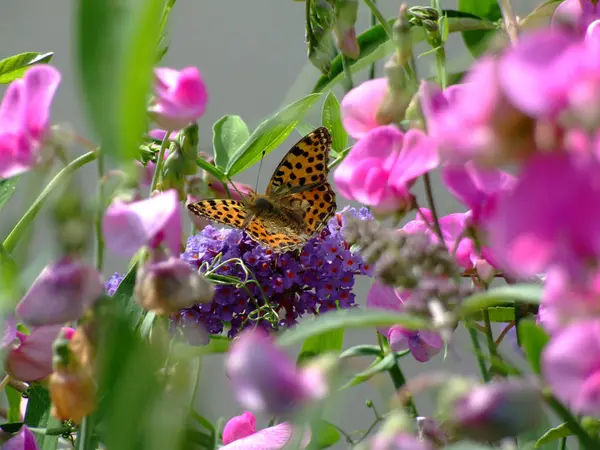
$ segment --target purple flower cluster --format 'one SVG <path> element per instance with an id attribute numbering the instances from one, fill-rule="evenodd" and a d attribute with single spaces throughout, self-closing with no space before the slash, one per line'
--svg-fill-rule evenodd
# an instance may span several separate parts
<path id="1" fill-rule="evenodd" d="M 188 327 L 192 321 L 201 324 L 209 334 L 220 334 L 229 324 L 229 336 L 233 337 L 246 326 L 260 325 L 267 330 L 294 325 L 303 314 L 319 314 L 333 309 L 354 307 L 354 295 L 352 291 L 356 274 L 370 275 L 372 266 L 365 263 L 357 253 L 350 250 L 341 233 L 344 221 L 342 213 L 349 213 L 361 219 L 373 219 L 366 207 L 359 210 L 348 208 L 334 216 L 323 231 L 307 242 L 301 253 L 291 252 L 277 255 L 254 242 L 242 230 L 205 227 L 200 234 L 188 238 L 186 250 L 180 257 L 193 267 L 205 273 L 210 269 L 212 274 L 237 278 L 245 281 L 246 275 L 240 263 L 226 261 L 236 258 L 241 259 L 249 272 L 248 280 L 257 280 L 238 287 L 233 284 L 217 284 L 213 302 L 199 305 L 183 310 L 172 319 Z M 216 267 L 212 267 L 218 254 L 222 255 Z"/>

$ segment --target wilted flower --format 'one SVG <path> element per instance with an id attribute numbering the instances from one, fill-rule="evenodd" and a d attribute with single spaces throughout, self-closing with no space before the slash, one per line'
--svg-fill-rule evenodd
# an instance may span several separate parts
<path id="1" fill-rule="evenodd" d="M 200 118 L 204 113 L 208 97 L 206 87 L 201 75 L 196 67 L 188 67 L 179 71 L 169 68 L 155 68 L 156 81 L 155 90 L 156 97 L 149 109 L 158 125 L 167 130 L 179 130 Z"/>
<path id="2" fill-rule="evenodd" d="M 17 314 L 28 324 L 34 326 L 61 324 L 80 319 L 86 310 L 92 307 L 103 291 L 103 282 L 101 276 L 94 267 L 78 259 L 67 256 L 47 266 L 46 266 L 16 307 Z"/>
<path id="3" fill-rule="evenodd" d="M 362 138 L 373 129 L 377 128 L 383 124 L 377 121 L 377 112 L 380 106 L 383 102 L 388 92 L 388 82 L 386 78 L 377 78 L 362 83 L 348 92 L 341 101 L 341 112 L 343 125 L 348 134 L 357 140 Z"/>
<path id="4" fill-rule="evenodd" d="M 334 172 L 334 179 L 341 195 L 349 199 L 358 201 L 373 208 L 377 213 L 386 214 L 413 209 L 414 201 L 410 189 L 418 177 L 438 166 L 438 157 L 434 146 L 420 130 L 410 130 L 405 134 L 394 126 L 390 125 L 374 129 L 356 143 L 348 155 Z"/>
<path id="5" fill-rule="evenodd" d="M 154 249 L 162 244 L 174 255 L 178 255 L 180 251 L 182 227 L 179 205 L 178 193 L 174 190 L 169 190 L 147 199 L 130 203 L 125 203 L 117 197 L 107 209 L 104 216 L 102 227 L 107 248 L 124 256 L 133 256 L 142 246 L 147 245 Z"/>
<path id="6" fill-rule="evenodd" d="M 251 412 L 245 411 L 242 415 L 231 418 L 225 425 L 223 429 L 223 446 L 220 450 L 251 450 L 255 449 L 268 450 L 279 450 L 284 448 L 290 441 L 294 435 L 295 428 L 290 422 L 284 422 L 274 426 L 263 429 L 259 431 L 256 430 L 256 419 Z M 308 444 L 310 440 L 310 430 L 307 429 L 302 439 L 300 448 L 305 448 Z"/>
<path id="7" fill-rule="evenodd" d="M 12 437 L 2 444 L 2 450 L 38 450 L 39 448 L 34 434 L 26 425 L 22 425 L 20 430 Z"/>
<path id="8" fill-rule="evenodd" d="M 40 158 L 40 150 L 48 129 L 51 103 L 60 82 L 61 76 L 58 70 L 48 65 L 35 65 L 27 70 L 23 78 L 13 81 L 8 88 L 0 106 L 0 178 L 8 178 L 27 171 L 37 164 Z"/>
<path id="9" fill-rule="evenodd" d="M 314 400 L 322 398 L 327 394 L 329 389 L 325 372 L 317 368 L 297 368 L 293 360 L 274 344 L 272 337 L 260 328 L 246 330 L 234 341 L 226 361 L 226 370 L 239 403 L 243 406 L 256 412 L 285 417 L 301 407 Z"/>

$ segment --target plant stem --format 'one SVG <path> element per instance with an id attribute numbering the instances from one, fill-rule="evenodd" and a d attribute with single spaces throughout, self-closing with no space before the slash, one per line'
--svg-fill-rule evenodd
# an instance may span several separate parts
<path id="1" fill-rule="evenodd" d="M 516 17 L 513 11 L 512 6 L 510 0 L 499 0 L 498 3 L 502 12 L 504 18 L 505 28 L 511 42 L 514 46 L 518 42 L 519 38 L 519 29 Z"/>
<path id="2" fill-rule="evenodd" d="M 354 86 L 352 73 L 350 67 L 350 63 L 347 57 L 343 54 L 341 54 L 345 83 L 345 88 L 346 92 L 350 91 Z"/>
<path id="3" fill-rule="evenodd" d="M 164 137 L 159 151 L 150 189 L 150 197 L 158 185 L 158 184 L 162 175 L 162 172 L 164 164 L 164 157 L 166 150 L 167 145 L 169 141 L 170 132 L 168 129 Z"/>
<path id="4" fill-rule="evenodd" d="M 104 212 L 104 185 L 103 181 L 105 169 L 103 152 L 101 150 L 97 150 L 97 170 L 98 178 L 96 214 L 95 226 L 96 232 L 95 265 L 98 271 L 101 272 L 103 268 L 104 250 L 104 242 L 102 230 L 102 220 Z"/>
<path id="5" fill-rule="evenodd" d="M 492 332 L 490 316 L 488 308 L 485 308 L 483 312 L 484 316 L 484 320 L 486 328 L 486 336 L 488 348 L 491 357 L 497 356 L 495 341 Z"/>
<path id="6" fill-rule="evenodd" d="M 446 55 L 444 46 L 443 37 L 440 33 L 438 28 L 437 34 L 439 37 L 439 41 L 435 50 L 436 64 L 436 68 L 437 80 L 442 89 L 446 89 L 448 85 L 447 67 L 446 60 Z M 440 1 L 438 0 L 432 0 L 432 7 L 436 9 L 438 13 L 440 18 L 442 18 L 444 13 L 441 8 Z"/>
<path id="7" fill-rule="evenodd" d="M 551 395 L 545 395 L 545 399 L 548 404 L 567 424 L 569 428 L 577 437 L 582 447 L 588 450 L 592 450 L 600 448 L 600 442 L 590 436 L 566 407 Z"/>
<path id="8" fill-rule="evenodd" d="M 490 380 L 489 374 L 482 354 L 481 348 L 477 334 L 477 331 L 473 323 L 469 320 L 465 319 L 465 325 L 468 329 L 475 352 L 481 374 L 484 381 L 487 382 Z"/>
<path id="9" fill-rule="evenodd" d="M 369 74 L 369 80 L 371 80 L 375 78 L 376 66 L 376 64 L 377 63 L 373 62 L 370 67 Z M 373 10 L 371 10 L 371 12 L 370 16 L 371 20 L 370 22 L 371 28 L 375 26 L 377 23 L 377 16 Z M 376 11 L 376 0 L 371 0 L 373 5 Z"/>
<path id="10" fill-rule="evenodd" d="M 12 253 L 16 245 L 36 216 L 50 194 L 75 171 L 86 164 L 93 161 L 98 157 L 96 151 L 91 151 L 74 160 L 61 170 L 57 174 L 44 189 L 39 195 L 30 207 L 21 218 L 4 241 L 3 245 L 7 252 Z"/>
<path id="11" fill-rule="evenodd" d="M 368 6 L 371 11 L 372 16 L 374 16 L 379 21 L 387 35 L 390 40 L 393 40 L 393 33 L 391 28 L 387 20 L 383 16 L 377 7 L 374 0 L 364 0 L 364 3 Z"/>
<path id="12" fill-rule="evenodd" d="M 403 388 L 406 384 L 406 380 L 397 362 L 388 370 L 388 374 L 389 373 L 395 388 L 397 391 Z M 414 418 L 418 417 L 418 413 L 413 399 L 411 395 L 407 403 L 407 408 L 409 412 Z"/>
<path id="13" fill-rule="evenodd" d="M 423 175 L 427 200 L 427 201 L 433 217 L 435 230 L 442 244 L 445 243 L 441 229 L 434 200 L 433 196 L 433 192 L 430 179 L 429 172 Z"/>

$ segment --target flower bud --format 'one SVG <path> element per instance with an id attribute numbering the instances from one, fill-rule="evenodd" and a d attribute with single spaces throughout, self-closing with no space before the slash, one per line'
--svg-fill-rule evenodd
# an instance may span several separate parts
<path id="1" fill-rule="evenodd" d="M 134 293 L 136 299 L 144 309 L 154 311 L 159 314 L 171 314 L 199 303 L 207 303 L 211 301 L 214 294 L 214 288 L 204 277 L 191 269 L 187 263 L 180 259 L 175 257 L 166 258 L 162 255 L 155 253 L 152 260 L 139 268 Z"/>
<path id="2" fill-rule="evenodd" d="M 0 441 L 2 445 L 1 448 L 4 450 L 39 450 L 35 436 L 31 430 L 25 425 L 22 425 L 18 433 L 17 433 L 5 442 Z"/>
<path id="3" fill-rule="evenodd" d="M 360 56 L 360 50 L 357 39 L 354 25 L 357 19 L 358 4 L 358 0 L 338 0 L 335 2 L 336 22 L 334 33 L 338 47 L 343 54 L 351 58 L 355 59 Z"/>
<path id="4" fill-rule="evenodd" d="M 458 433 L 471 439 L 482 442 L 495 442 L 507 437 L 515 437 L 524 432 L 535 428 L 542 417 L 542 398 L 539 388 L 523 381 L 509 380 L 479 386 L 455 400 L 452 418 L 455 428 Z"/>

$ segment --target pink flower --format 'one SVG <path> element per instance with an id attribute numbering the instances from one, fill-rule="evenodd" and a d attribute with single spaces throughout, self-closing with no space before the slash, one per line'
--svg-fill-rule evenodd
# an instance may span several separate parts
<path id="1" fill-rule="evenodd" d="M 242 415 L 234 417 L 228 421 L 223 430 L 223 446 L 220 450 L 278 450 L 284 448 L 290 441 L 295 430 L 294 426 L 287 421 L 271 427 L 256 432 L 256 419 L 251 412 L 245 411 Z M 310 441 L 310 430 L 307 429 L 302 439 L 300 448 L 305 448 Z"/>
<path id="2" fill-rule="evenodd" d="M 178 130 L 185 127 L 200 118 L 204 113 L 208 97 L 206 87 L 201 75 L 196 67 L 187 67 L 180 71 L 169 68 L 155 68 L 156 82 L 155 89 L 156 97 L 150 110 L 159 126 L 167 130 Z"/>
<path id="3" fill-rule="evenodd" d="M 15 318 L 11 315 L 5 320 L 4 324 L 4 328 L 1 340 L 0 341 L 0 351 L 4 352 L 5 348 L 6 349 L 13 343 L 17 336 L 17 329 L 16 322 Z"/>
<path id="4" fill-rule="evenodd" d="M 595 261 L 600 255 L 600 204 L 589 199 L 600 198 L 600 186 L 598 179 L 600 164 L 595 158 L 584 155 L 579 156 L 555 153 L 537 155 L 525 165 L 514 189 L 501 195 L 498 200 L 496 209 L 488 224 L 489 244 L 502 267 L 514 274 L 526 277 L 541 273 L 553 266 L 559 266 L 575 278 L 580 277 L 590 260 Z"/>
<path id="5" fill-rule="evenodd" d="M 376 128 L 358 141 L 345 159 L 335 171 L 334 178 L 340 193 L 345 197 L 371 207 L 380 214 L 385 214 L 408 209 L 413 206 L 413 197 L 409 191 L 417 178 L 438 165 L 438 157 L 427 136 L 417 130 L 411 130 L 404 134 L 395 127 L 390 125 Z"/>
<path id="6" fill-rule="evenodd" d="M 420 90 L 421 103 L 429 134 L 435 140 L 442 159 L 455 162 L 475 161 L 482 166 L 493 166 L 509 161 L 524 159 L 535 150 L 533 138 L 534 122 L 508 102 L 500 86 L 497 71 L 498 62 L 491 57 L 484 57 L 476 62 L 462 84 L 455 86 L 443 92 L 434 84 L 423 80 Z"/>
<path id="7" fill-rule="evenodd" d="M 369 132 L 380 126 L 376 117 L 378 109 L 383 102 L 388 92 L 388 82 L 386 78 L 379 78 L 366 81 L 349 91 L 342 100 L 341 107 L 342 121 L 345 129 L 349 135 L 358 140 L 362 138 Z"/>
<path id="8" fill-rule="evenodd" d="M 238 402 L 243 406 L 254 411 L 282 417 L 287 415 L 310 401 L 324 397 L 328 392 L 327 380 L 324 372 L 316 367 L 296 368 L 295 364 L 282 350 L 275 346 L 271 337 L 261 328 L 245 330 L 234 342 L 228 356 L 226 363 L 226 369 L 234 390 Z"/>
<path id="9" fill-rule="evenodd" d="M 168 132 L 162 129 L 153 129 L 148 132 L 149 137 L 160 141 L 164 140 L 165 137 L 167 133 Z M 179 132 L 179 130 L 175 130 L 169 133 L 169 139 L 174 141 L 176 137 Z"/>
<path id="10" fill-rule="evenodd" d="M 570 407 L 577 414 L 596 415 L 600 414 L 600 318 L 575 322 L 552 337 L 542 354 L 542 374 L 555 396 Z"/>
<path id="11" fill-rule="evenodd" d="M 64 324 L 65 322 L 78 320 L 96 301 L 104 291 L 104 284 L 101 276 L 94 267 L 79 260 L 74 260 L 69 257 L 65 257 L 60 260 L 45 267 L 17 306 L 16 312 L 27 324 L 35 326 L 45 325 Z"/>
<path id="12" fill-rule="evenodd" d="M 53 98 L 61 79 L 60 73 L 53 67 L 46 65 L 35 65 L 26 71 L 23 78 L 13 81 L 8 88 L 0 106 L 0 178 L 8 178 L 27 171 L 37 164 L 39 160 L 42 143 L 46 136 L 49 122 L 50 109 Z"/>
<path id="13" fill-rule="evenodd" d="M 476 226 L 487 219 L 494 210 L 497 198 L 500 193 L 510 191 L 517 181 L 513 176 L 496 168 L 486 169 L 478 167 L 472 160 L 462 164 L 447 164 L 442 169 L 442 180 L 449 191 L 471 211 L 471 222 Z"/>
<path id="14" fill-rule="evenodd" d="M 62 329 L 60 325 L 51 325 L 34 328 L 29 335 L 17 331 L 17 337 L 20 343 L 9 352 L 6 364 L 7 371 L 16 379 L 27 382 L 40 380 L 48 376 L 52 373 L 52 345 L 54 340 Z M 67 333 L 69 329 L 65 329 Z"/>
<path id="15" fill-rule="evenodd" d="M 31 430 L 25 425 L 23 425 L 17 434 L 12 437 L 6 442 L 2 446 L 2 450 L 38 450 L 39 448 L 36 441 L 35 436 Z"/>
<path id="16" fill-rule="evenodd" d="M 125 203 L 117 197 L 107 209 L 104 216 L 102 225 L 107 248 L 124 256 L 133 256 L 144 244 L 154 248 L 162 244 L 169 249 L 172 255 L 180 255 L 182 226 L 179 205 L 178 195 L 176 191 L 171 189 L 148 199 L 129 203 Z"/>
<path id="17" fill-rule="evenodd" d="M 382 328 L 378 331 L 387 336 L 390 346 L 393 351 L 398 351 L 409 350 L 414 358 L 420 362 L 426 362 L 438 353 L 443 347 L 443 342 L 439 334 L 425 330 L 418 331 L 405 329 L 397 325 L 395 325 L 388 329 Z M 410 295 L 410 291 L 405 291 L 401 294 L 397 292 L 394 288 L 374 282 L 367 295 L 367 307 L 370 308 L 394 311 L 401 311 L 403 308 L 404 298 Z"/>
<path id="18" fill-rule="evenodd" d="M 570 22 L 575 24 L 582 33 L 586 31 L 591 23 L 600 18 L 600 8 L 590 0 L 563 0 L 555 10 L 552 18 L 551 27 L 559 27 L 562 21 L 567 20 Z"/>

